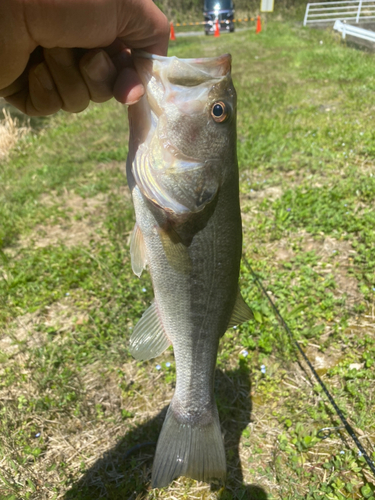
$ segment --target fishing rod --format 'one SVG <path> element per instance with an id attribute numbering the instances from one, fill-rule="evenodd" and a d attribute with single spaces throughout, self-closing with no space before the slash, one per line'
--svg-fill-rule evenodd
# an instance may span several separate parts
<path id="1" fill-rule="evenodd" d="M 315 378 L 319 384 L 342 422 L 343 426 L 351 437 L 370 468 L 375 478 L 375 465 L 363 447 L 353 429 L 345 417 L 315 369 L 302 349 L 299 343 L 283 318 L 281 314 L 264 287 L 260 279 L 254 271 L 244 255 L 243 257 L 243 261 L 253 277 L 258 287 L 268 300 L 278 320 L 284 328 L 293 344 L 296 346 L 299 352 L 311 370 Z M 328 429 L 326 428 L 321 430 Z"/>

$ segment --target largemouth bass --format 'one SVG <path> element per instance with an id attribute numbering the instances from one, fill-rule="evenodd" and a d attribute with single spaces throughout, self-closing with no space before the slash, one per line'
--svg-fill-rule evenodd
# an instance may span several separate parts
<path id="1" fill-rule="evenodd" d="M 130 244 L 133 270 L 139 277 L 147 264 L 151 275 L 155 298 L 134 329 L 130 342 L 130 351 L 136 359 L 145 360 L 158 356 L 172 343 L 176 365 L 176 387 L 158 440 L 152 475 L 152 487 L 163 487 L 181 475 L 204 481 L 223 480 L 226 474 L 226 460 L 218 413 L 214 397 L 214 374 L 219 340 L 228 328 L 249 319 L 251 315 L 238 290 L 238 281 L 242 242 L 238 171 L 236 152 L 236 93 L 230 76 L 231 62 L 230 54 L 210 59 L 182 59 L 156 56 L 137 52 L 133 61 L 147 91 L 141 100 L 129 108 L 130 142 L 127 164 L 127 175 L 135 209 L 136 223 Z"/>

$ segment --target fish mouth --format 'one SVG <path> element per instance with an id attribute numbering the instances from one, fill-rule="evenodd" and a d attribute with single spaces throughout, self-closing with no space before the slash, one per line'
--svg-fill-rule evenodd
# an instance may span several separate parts
<path id="1" fill-rule="evenodd" d="M 231 54 L 226 54 L 213 58 L 180 59 L 176 57 L 165 57 L 152 54 L 136 49 L 133 53 L 134 66 L 145 88 L 148 102 L 152 110 L 158 118 L 162 116 L 165 105 L 169 103 L 176 105 L 180 113 L 191 116 L 203 112 L 207 101 L 210 88 L 218 84 L 231 72 Z"/>
<path id="2" fill-rule="evenodd" d="M 168 114 L 171 114 L 171 109 L 178 110 L 179 114 L 192 118 L 205 112 L 209 98 L 210 90 L 225 78 L 231 70 L 231 54 L 226 54 L 212 58 L 192 58 L 180 59 L 176 57 L 166 57 L 152 54 L 139 50 L 134 50 L 133 55 L 135 68 L 139 75 L 146 90 L 145 98 L 148 103 L 150 111 L 147 117 L 148 129 L 147 137 L 152 137 L 156 130 L 160 142 L 165 150 L 170 153 L 169 157 L 178 158 L 185 162 L 199 163 L 203 161 L 188 154 L 174 145 L 169 137 L 161 131 L 167 129 Z M 204 159 L 214 161 L 214 157 Z M 142 142 L 147 141 L 145 136 Z"/>
<path id="3" fill-rule="evenodd" d="M 231 54 L 225 54 L 212 58 L 189 58 L 181 59 L 174 56 L 170 57 L 166 57 L 153 54 L 140 50 L 133 50 L 132 53 L 135 66 L 137 70 L 143 61 L 150 61 L 153 69 L 157 71 L 159 66 L 163 66 L 163 74 L 172 84 L 188 86 L 195 86 L 213 79 L 225 76 L 231 71 Z M 140 74 L 142 79 L 142 70 Z"/>

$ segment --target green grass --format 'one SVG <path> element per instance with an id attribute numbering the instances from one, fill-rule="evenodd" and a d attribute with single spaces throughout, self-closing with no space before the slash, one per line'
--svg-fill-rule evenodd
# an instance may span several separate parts
<path id="1" fill-rule="evenodd" d="M 221 489 L 183 479 L 162 490 L 150 490 L 153 444 L 128 452 L 135 445 L 155 442 L 174 386 L 175 369 L 172 351 L 147 363 L 135 363 L 126 347 L 132 328 L 153 297 L 148 273 L 139 280 L 132 274 L 127 241 L 135 220 L 124 173 L 127 144 L 126 110 L 117 103 L 109 102 L 73 116 L 61 113 L 38 124 L 0 166 L 0 499 L 146 499 L 167 498 L 320 500 L 375 499 L 375 479 L 343 430 L 322 441 L 318 429 L 340 425 L 337 417 L 303 363 L 298 363 L 292 346 L 246 266 L 241 266 L 241 291 L 254 312 L 254 320 L 227 332 L 221 342 L 216 380 L 216 394 L 227 452 L 228 481 Z M 347 47 L 329 31 L 304 29 L 292 23 L 270 22 L 260 35 L 248 31 L 214 37 L 177 38 L 169 52 L 180 57 L 213 56 L 227 51 L 233 54 L 233 75 L 238 94 L 238 148 L 245 254 L 338 403 L 373 459 L 375 440 L 375 218 L 374 55 Z"/>

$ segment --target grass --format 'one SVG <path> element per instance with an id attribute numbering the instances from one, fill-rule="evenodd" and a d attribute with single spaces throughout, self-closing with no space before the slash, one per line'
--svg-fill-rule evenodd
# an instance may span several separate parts
<path id="1" fill-rule="evenodd" d="M 0 163 L 0 499 L 169 499 L 173 498 L 318 500 L 375 499 L 375 480 L 344 430 L 321 439 L 319 429 L 339 425 L 338 419 L 278 324 L 264 296 L 259 292 L 246 265 L 241 268 L 241 291 L 254 312 L 254 320 L 226 333 L 221 343 L 217 366 L 216 393 L 228 460 L 228 482 L 222 489 L 182 478 L 163 490 L 150 490 L 150 476 L 154 447 L 174 385 L 175 369 L 172 351 L 146 363 L 136 363 L 126 349 L 132 328 L 153 297 L 147 272 L 139 281 L 131 272 L 127 241 L 135 220 L 123 170 L 127 149 L 126 113 L 123 107 L 111 101 L 76 115 L 58 114 L 33 128 Z M 225 52 L 233 53 L 233 74 L 238 94 L 238 148 L 244 235 L 244 252 L 362 442 L 375 460 L 375 321 L 374 144 L 375 87 L 374 56 L 346 46 L 329 31 L 303 29 L 292 23 L 269 22 L 260 35 L 248 31 L 215 37 L 181 38 L 171 44 L 170 53 L 182 57 L 211 56 Z"/>
<path id="2" fill-rule="evenodd" d="M 20 138 L 29 132 L 29 127 L 25 126 L 20 126 L 17 118 L 13 118 L 10 114 L 8 110 L 4 108 L 2 111 L 3 119 L 0 119 L 0 159 L 5 159 L 10 151 L 16 144 Z"/>

